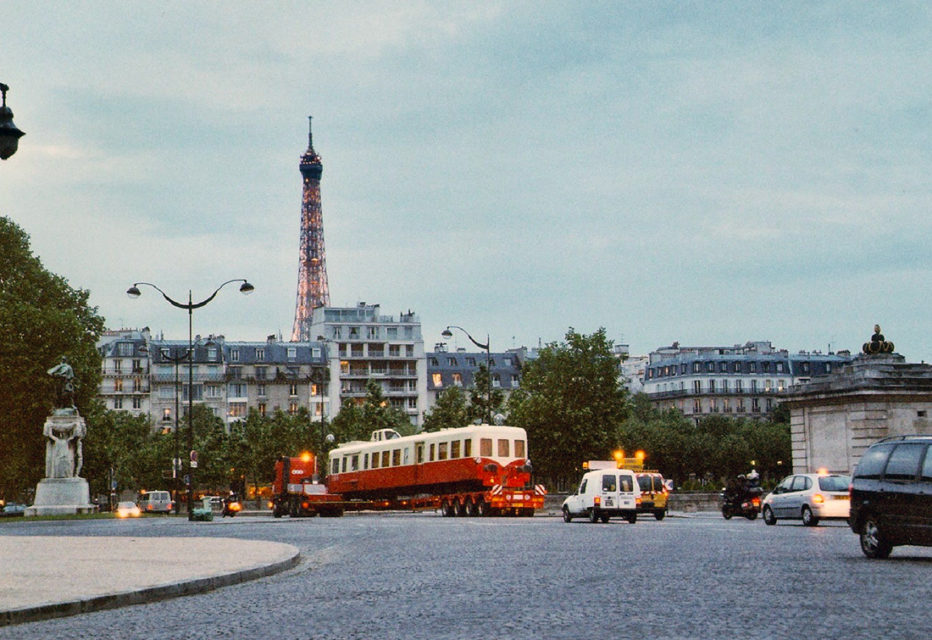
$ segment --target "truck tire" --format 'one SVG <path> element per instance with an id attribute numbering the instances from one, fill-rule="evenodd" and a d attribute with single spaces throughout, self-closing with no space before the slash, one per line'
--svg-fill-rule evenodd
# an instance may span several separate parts
<path id="1" fill-rule="evenodd" d="M 599 512 L 594 506 L 589 512 L 589 521 L 594 524 L 599 522 Z"/>

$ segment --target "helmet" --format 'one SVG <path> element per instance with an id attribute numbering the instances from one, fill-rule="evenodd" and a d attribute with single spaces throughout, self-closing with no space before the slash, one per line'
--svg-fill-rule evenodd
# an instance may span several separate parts
<path id="1" fill-rule="evenodd" d="M 740 474 L 736 477 L 740 480 L 742 480 L 746 479 L 746 478 L 744 474 Z"/>

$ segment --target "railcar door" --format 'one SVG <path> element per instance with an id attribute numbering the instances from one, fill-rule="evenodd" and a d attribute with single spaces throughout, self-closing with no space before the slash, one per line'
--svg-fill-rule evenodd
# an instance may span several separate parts
<path id="1" fill-rule="evenodd" d="M 414 444 L 415 449 L 414 464 L 414 483 L 419 485 L 420 479 L 419 468 L 425 461 L 425 441 L 416 441 Z"/>

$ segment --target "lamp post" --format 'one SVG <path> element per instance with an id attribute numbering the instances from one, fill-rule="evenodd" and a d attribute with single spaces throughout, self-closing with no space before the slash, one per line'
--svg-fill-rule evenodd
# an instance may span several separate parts
<path id="1" fill-rule="evenodd" d="M 18 141 L 25 133 L 17 128 L 13 122 L 13 112 L 6 104 L 6 94 L 9 89 L 8 85 L 0 82 L 0 94 L 2 94 L 2 104 L 0 104 L 0 159 L 5 160 L 12 156 L 18 150 Z"/>
<path id="2" fill-rule="evenodd" d="M 174 356 L 161 354 L 162 358 L 174 364 L 174 399 L 173 456 L 172 462 L 173 478 L 173 495 L 174 509 L 176 516 L 180 510 L 180 505 L 177 498 L 177 491 L 178 475 L 181 470 L 179 455 L 179 438 L 178 431 L 179 425 L 178 421 L 179 409 L 179 363 L 190 357 L 194 344 L 187 350 Z M 191 391 L 189 387 L 189 395 L 191 395 Z"/>
<path id="3" fill-rule="evenodd" d="M 485 344 L 480 343 L 469 334 L 466 330 L 459 326 L 454 325 L 450 325 L 440 334 L 444 339 L 449 340 L 453 335 L 451 329 L 458 329 L 463 332 L 472 343 L 478 347 L 486 351 L 487 361 L 487 424 L 492 424 L 491 407 L 491 390 L 492 384 L 491 380 L 492 376 L 491 372 L 490 355 L 490 342 L 488 334 Z"/>
<path id="4" fill-rule="evenodd" d="M 160 288 L 152 283 L 144 282 L 135 282 L 126 292 L 130 298 L 138 298 L 141 294 L 138 286 L 145 285 L 155 289 L 172 305 L 188 311 L 189 321 L 189 334 L 187 358 L 189 362 L 188 417 L 188 427 L 187 442 L 189 451 L 188 464 L 187 493 L 187 512 L 189 520 L 193 520 L 193 495 L 194 477 L 191 456 L 194 450 L 193 417 L 193 354 L 194 350 L 193 333 L 193 310 L 204 306 L 213 300 L 221 289 L 228 284 L 241 281 L 240 292 L 247 295 L 254 291 L 254 286 L 244 279 L 233 279 L 225 282 L 215 289 L 213 293 L 202 301 L 194 303 L 190 289 L 187 303 L 179 302 L 173 299 Z"/>

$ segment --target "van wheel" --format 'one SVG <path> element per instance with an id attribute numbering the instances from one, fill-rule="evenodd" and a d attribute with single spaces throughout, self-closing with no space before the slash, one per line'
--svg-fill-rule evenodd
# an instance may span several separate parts
<path id="1" fill-rule="evenodd" d="M 654 512 L 654 516 L 656 520 L 661 521 L 659 520 L 663 520 L 666 515 L 666 511 L 667 510 L 663 509 L 662 510 L 658 510 Z"/>
<path id="2" fill-rule="evenodd" d="M 564 506 L 562 510 L 563 518 L 564 522 L 569 523 L 572 521 L 573 517 L 570 512 L 568 508 L 569 507 Z"/>
<path id="3" fill-rule="evenodd" d="M 631 524 L 635 524 L 637 520 L 637 514 L 638 513 L 635 512 L 631 513 L 626 517 L 627 521 Z"/>
<path id="4" fill-rule="evenodd" d="M 801 513 L 802 521 L 805 526 L 815 526 L 819 523 L 819 518 L 813 515 L 811 509 L 807 506 L 803 506 Z"/>
<path id="5" fill-rule="evenodd" d="M 868 516 L 862 525 L 860 531 L 860 544 L 862 551 L 867 558 L 878 559 L 883 559 L 888 557 L 892 549 L 892 545 L 887 541 L 883 535 L 879 524 L 874 516 Z"/>
<path id="6" fill-rule="evenodd" d="M 597 509 L 596 508 L 592 508 L 589 512 L 589 519 L 591 523 L 597 523 L 599 520 L 599 514 Z"/>

